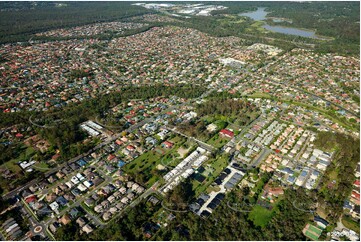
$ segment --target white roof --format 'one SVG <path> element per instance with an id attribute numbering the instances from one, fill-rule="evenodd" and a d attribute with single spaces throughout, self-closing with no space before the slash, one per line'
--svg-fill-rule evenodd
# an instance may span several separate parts
<path id="1" fill-rule="evenodd" d="M 76 187 L 81 191 L 86 191 L 87 189 L 87 187 L 82 184 L 80 184 Z"/>
<path id="2" fill-rule="evenodd" d="M 88 181 L 85 181 L 83 184 L 87 187 L 89 188 L 92 184 Z"/>
<path id="3" fill-rule="evenodd" d="M 49 205 L 52 210 L 58 210 L 59 206 L 59 204 L 55 201 Z"/>
<path id="4" fill-rule="evenodd" d="M 74 175 L 71 179 L 71 182 L 75 184 L 78 184 L 79 182 L 78 178 L 75 176 Z"/>
<path id="5" fill-rule="evenodd" d="M 76 176 L 80 181 L 85 179 L 84 176 L 79 173 L 77 173 Z"/>

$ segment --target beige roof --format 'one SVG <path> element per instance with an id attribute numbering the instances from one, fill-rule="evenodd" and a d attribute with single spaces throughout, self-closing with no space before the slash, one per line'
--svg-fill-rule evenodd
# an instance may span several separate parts
<path id="1" fill-rule="evenodd" d="M 89 224 L 86 225 L 81 229 L 88 234 L 92 232 L 93 230 Z"/>

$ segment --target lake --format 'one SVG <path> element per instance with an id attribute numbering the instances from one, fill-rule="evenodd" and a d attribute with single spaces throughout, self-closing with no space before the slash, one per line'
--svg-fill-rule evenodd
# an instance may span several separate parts
<path id="1" fill-rule="evenodd" d="M 267 16 L 268 12 L 266 12 L 264 7 L 261 7 L 256 10 L 257 11 L 248 12 L 240 14 L 239 15 L 239 16 L 243 16 L 248 17 L 256 21 L 261 21 L 266 19 L 266 14 Z"/>
<path id="2" fill-rule="evenodd" d="M 275 26 L 271 26 L 267 24 L 261 26 L 267 30 L 280 33 L 292 35 L 295 35 L 303 37 L 314 38 L 318 39 L 318 37 L 316 36 L 314 31 L 310 31 L 289 27 Z"/>
<path id="3" fill-rule="evenodd" d="M 265 25 L 261 26 L 267 30 L 279 33 L 298 36 L 311 38 L 320 39 L 322 39 L 316 36 L 315 31 L 309 30 L 305 30 L 297 28 L 280 26 L 273 26 L 266 24 Z M 248 17 L 256 21 L 259 21 L 266 20 L 268 12 L 266 12 L 264 7 L 260 7 L 255 11 L 243 13 L 239 14 L 239 16 L 243 16 Z M 273 22 L 275 22 L 278 20 L 276 19 L 277 20 Z"/>

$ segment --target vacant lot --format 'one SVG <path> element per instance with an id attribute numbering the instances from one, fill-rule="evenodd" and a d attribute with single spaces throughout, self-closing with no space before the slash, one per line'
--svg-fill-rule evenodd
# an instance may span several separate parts
<path id="1" fill-rule="evenodd" d="M 177 136 L 172 139 L 168 140 L 174 143 L 174 146 L 170 149 L 166 148 L 162 148 L 161 145 L 158 146 L 153 150 L 146 152 L 127 164 L 122 168 L 126 173 L 134 177 L 135 177 L 136 181 L 149 187 L 162 177 L 167 171 L 166 170 L 162 171 L 158 170 L 157 167 L 159 164 L 164 166 L 165 165 L 173 167 L 177 165 L 182 159 L 176 157 L 180 156 L 177 151 L 180 146 L 185 142 L 185 138 Z M 157 152 L 156 149 L 164 151 L 164 154 L 160 154 L 163 152 Z"/>
<path id="2" fill-rule="evenodd" d="M 262 227 L 266 226 L 271 219 L 273 215 L 271 211 L 261 206 L 257 205 L 253 208 L 253 209 L 249 215 L 249 217 L 253 222 L 256 225 Z"/>

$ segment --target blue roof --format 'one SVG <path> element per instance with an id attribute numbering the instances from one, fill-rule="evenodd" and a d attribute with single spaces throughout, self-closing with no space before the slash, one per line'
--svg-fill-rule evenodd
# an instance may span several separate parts
<path id="1" fill-rule="evenodd" d="M 73 218 L 76 217 L 79 212 L 76 208 L 75 208 L 71 209 L 71 211 L 69 213 Z"/>
<path id="2" fill-rule="evenodd" d="M 330 162 L 322 159 L 320 158 L 319 164 L 320 162 L 320 164 L 329 165 L 330 163 Z"/>
<path id="3" fill-rule="evenodd" d="M 319 171 L 315 170 L 313 171 L 313 175 L 318 176 L 320 174 Z"/>
<path id="4" fill-rule="evenodd" d="M 306 171 L 302 171 L 300 176 L 306 177 L 304 176 L 306 176 L 308 172 Z"/>
<path id="5" fill-rule="evenodd" d="M 353 208 L 349 201 L 346 200 L 344 203 L 343 207 L 345 208 L 352 209 Z"/>
<path id="6" fill-rule="evenodd" d="M 293 183 L 295 181 L 295 177 L 293 176 L 289 176 L 287 180 L 289 182 Z"/>
<path id="7" fill-rule="evenodd" d="M 285 167 L 282 171 L 289 174 L 293 174 L 294 173 L 289 167 Z"/>
<path id="8" fill-rule="evenodd" d="M 87 162 L 83 159 L 79 159 L 77 162 L 78 165 L 82 167 L 83 166 L 87 164 Z"/>
<path id="9" fill-rule="evenodd" d="M 71 189 L 71 193 L 75 195 L 76 196 L 80 195 L 81 191 L 77 188 L 76 188 L 72 190 Z"/>
<path id="10" fill-rule="evenodd" d="M 68 201 L 62 196 L 56 198 L 56 203 L 57 201 L 60 205 L 65 206 L 63 205 L 67 204 Z"/>
<path id="11" fill-rule="evenodd" d="M 118 166 L 119 168 L 123 167 L 126 163 L 124 161 L 120 160 L 118 162 Z"/>

